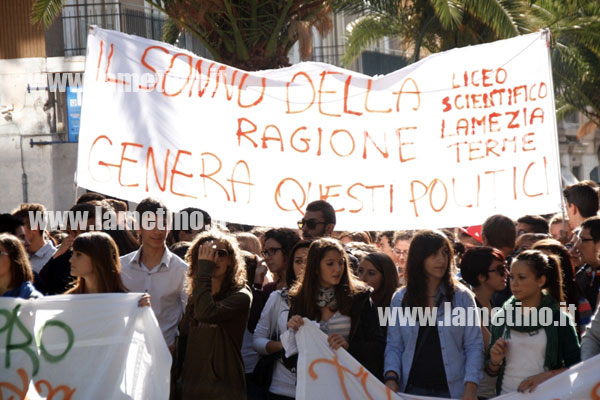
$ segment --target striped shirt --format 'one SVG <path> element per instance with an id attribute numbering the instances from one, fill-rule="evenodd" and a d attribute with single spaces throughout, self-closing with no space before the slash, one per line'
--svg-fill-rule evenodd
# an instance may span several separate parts
<path id="1" fill-rule="evenodd" d="M 327 321 L 319 321 L 320 328 L 326 335 L 335 334 L 339 334 L 344 337 L 345 340 L 348 341 L 351 327 L 351 317 L 343 315 L 337 310 L 332 317 Z"/>

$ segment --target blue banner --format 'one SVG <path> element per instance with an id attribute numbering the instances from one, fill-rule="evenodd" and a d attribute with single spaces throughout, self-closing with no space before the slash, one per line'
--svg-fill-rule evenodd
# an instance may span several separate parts
<path id="1" fill-rule="evenodd" d="M 82 88 L 78 86 L 72 87 L 67 85 L 66 96 L 67 109 L 68 123 L 68 142 L 76 142 L 78 141 L 80 125 L 81 108 Z"/>

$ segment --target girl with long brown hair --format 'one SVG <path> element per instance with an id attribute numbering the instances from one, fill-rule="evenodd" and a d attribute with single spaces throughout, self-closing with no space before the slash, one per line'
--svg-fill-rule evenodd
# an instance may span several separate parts
<path id="1" fill-rule="evenodd" d="M 445 308 L 449 302 L 452 309 L 463 307 L 463 311 L 475 310 L 475 301 L 469 290 L 458 283 L 452 272 L 454 259 L 453 246 L 443 232 L 427 230 L 418 232 L 413 238 L 409 248 L 405 274 L 406 286 L 400 289 L 394 296 L 391 303 L 393 309 L 408 311 L 430 311 L 434 319 L 425 322 L 420 317 L 415 325 L 396 323 L 388 325 L 387 342 L 385 353 L 385 382 L 393 391 L 432 397 L 475 399 L 483 365 L 482 334 L 478 324 L 456 324 L 460 326 L 439 325 L 436 321 L 444 320 Z"/>
<path id="2" fill-rule="evenodd" d="M 245 371 L 241 351 L 244 333 L 253 296 L 246 284 L 246 272 L 241 251 L 234 237 L 217 231 L 208 231 L 197 236 L 186 256 L 189 267 L 189 297 L 184 316 L 179 326 L 180 339 L 185 338 L 186 343 L 180 377 L 174 377 L 176 381 L 180 378 L 181 386 L 181 395 L 183 399 L 210 398 L 246 399 Z"/>
<path id="3" fill-rule="evenodd" d="M 125 293 L 129 291 L 121 279 L 121 267 L 118 248 L 114 241 L 108 234 L 101 232 L 88 232 L 77 236 L 73 242 L 72 249 L 72 254 L 70 259 L 71 269 L 71 275 L 76 277 L 75 285 L 70 289 L 64 294 L 118 293 Z"/>
<path id="4" fill-rule="evenodd" d="M 5 297 L 18 297 L 26 299 L 43 297 L 41 293 L 37 291 L 33 285 L 33 274 L 25 248 L 21 242 L 17 237 L 10 234 L 0 234 L 0 296 Z"/>
<path id="5" fill-rule="evenodd" d="M 359 278 L 373 288 L 373 292 L 371 296 L 373 302 L 376 307 L 389 307 L 393 295 L 399 287 L 399 280 L 396 267 L 392 259 L 382 252 L 374 252 L 366 255 L 360 262 L 357 272 Z"/>
<path id="6" fill-rule="evenodd" d="M 370 298 L 371 290 L 352 274 L 346 253 L 338 241 L 327 238 L 322 238 L 313 242 L 309 249 L 306 266 L 302 280 L 293 285 L 290 291 L 290 317 L 287 328 L 296 331 L 303 323 L 303 317 L 317 321 L 322 331 L 328 335 L 328 343 L 334 351 L 343 347 L 375 376 L 381 378 L 385 340 L 380 326 L 376 309 Z"/>

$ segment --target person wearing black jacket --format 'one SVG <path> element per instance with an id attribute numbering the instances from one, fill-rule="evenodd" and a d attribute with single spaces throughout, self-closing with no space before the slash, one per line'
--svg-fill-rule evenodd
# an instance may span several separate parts
<path id="1" fill-rule="evenodd" d="M 321 238 L 312 243 L 309 249 L 306 268 L 302 281 L 295 284 L 290 290 L 290 316 L 287 329 L 297 330 L 303 323 L 302 317 L 317 321 L 322 331 L 328 335 L 328 343 L 332 349 L 344 348 L 376 377 L 381 380 L 383 375 L 383 366 L 385 343 L 385 337 L 379 323 L 377 311 L 370 298 L 371 293 L 369 288 L 351 273 L 347 256 L 343 248 L 338 241 L 327 238 Z"/>

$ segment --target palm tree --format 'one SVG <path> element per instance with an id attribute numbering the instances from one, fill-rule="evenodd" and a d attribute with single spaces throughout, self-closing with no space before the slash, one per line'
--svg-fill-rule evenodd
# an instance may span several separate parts
<path id="1" fill-rule="evenodd" d="M 402 43 L 410 62 L 418 61 L 425 52 L 434 53 L 456 47 L 487 42 L 510 37 L 529 32 L 531 28 L 524 12 L 524 2 L 519 0 L 343 0 L 337 0 L 336 9 L 360 16 L 351 26 L 351 31 L 348 37 L 348 50 L 344 58 L 344 63 L 349 64 L 366 48 L 385 37 L 397 37 Z"/>
<path id="2" fill-rule="evenodd" d="M 583 126 L 584 130 L 600 126 L 600 3 L 596 0 L 564 0 L 560 1 L 544 0 L 536 0 L 531 7 L 531 13 L 534 25 L 540 28 L 548 27 L 552 34 L 552 61 L 553 77 L 557 103 L 557 112 L 559 117 L 573 111 L 581 111 L 591 122 Z"/>
<path id="3" fill-rule="evenodd" d="M 437 52 L 457 47 L 488 42 L 538 30 L 549 28 L 553 39 L 551 53 L 557 112 L 559 118 L 572 111 L 578 111 L 584 114 L 590 121 L 582 127 L 581 135 L 600 126 L 600 2 L 596 0 L 351 0 L 337 0 L 336 8 L 361 16 L 350 26 L 351 31 L 347 39 L 348 49 L 343 61 L 348 64 L 364 50 L 381 38 L 392 37 L 400 39 L 408 56 L 409 62 L 419 61 L 424 52 Z"/>
<path id="4" fill-rule="evenodd" d="M 187 30 L 198 38 L 217 61 L 249 71 L 281 67 L 289 65 L 288 54 L 294 44 L 300 40 L 301 57 L 305 59 L 310 58 L 313 26 L 323 35 L 332 28 L 330 0 L 146 0 L 147 3 L 164 12 L 170 19 L 166 25 L 163 34 L 163 40 L 173 43 L 183 29 Z M 37 23 L 43 22 L 48 27 L 61 12 L 64 0 L 36 0 L 32 10 L 32 22 Z"/>

